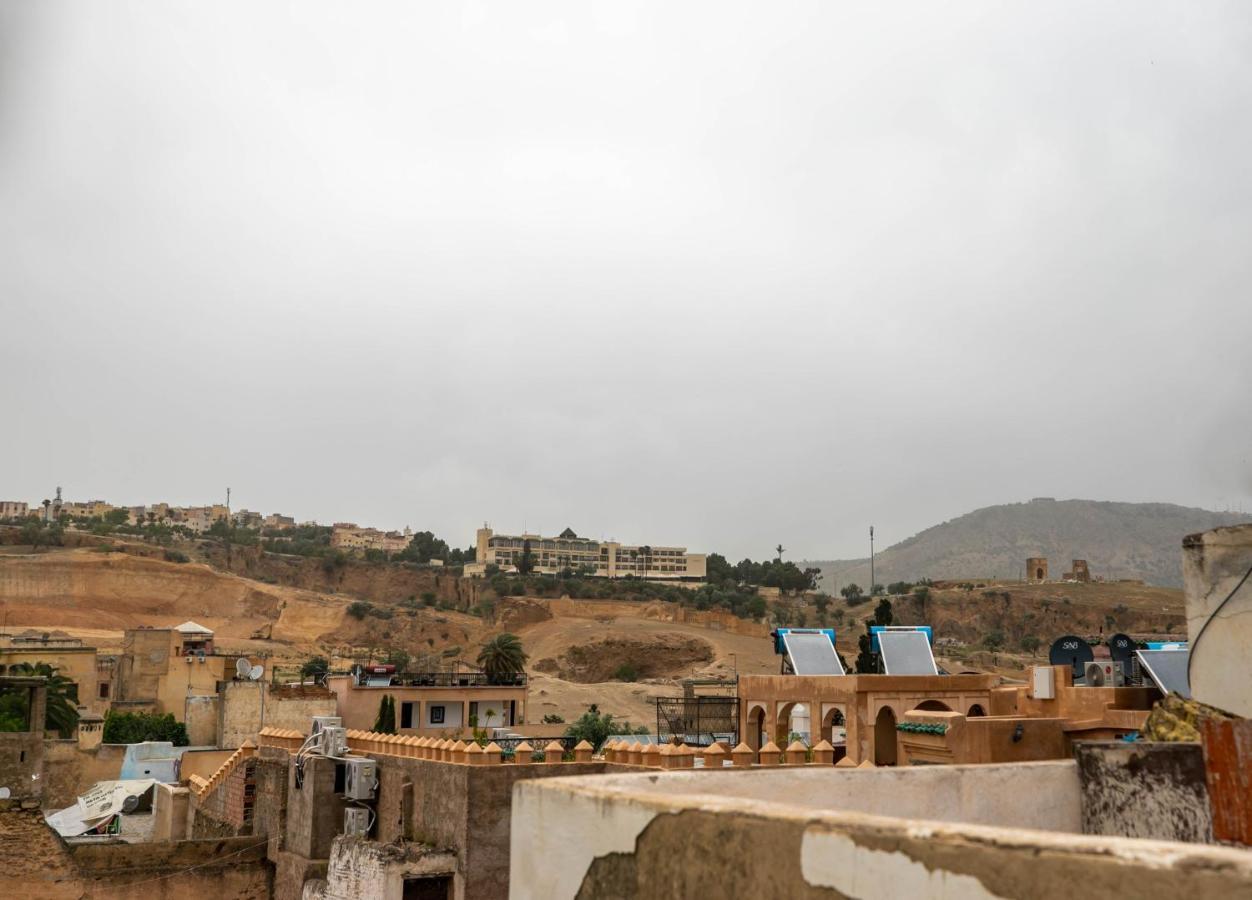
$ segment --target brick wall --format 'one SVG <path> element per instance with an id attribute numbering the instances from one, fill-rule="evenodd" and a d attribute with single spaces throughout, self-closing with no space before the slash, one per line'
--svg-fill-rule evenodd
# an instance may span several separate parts
<path id="1" fill-rule="evenodd" d="M 219 786 L 199 797 L 193 829 L 193 838 L 252 834 L 252 818 L 256 792 L 256 770 L 255 759 L 248 759 L 237 766 Z"/>

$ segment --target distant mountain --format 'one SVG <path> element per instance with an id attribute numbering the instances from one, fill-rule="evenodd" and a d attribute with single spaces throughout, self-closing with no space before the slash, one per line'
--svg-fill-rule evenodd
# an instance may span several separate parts
<path id="1" fill-rule="evenodd" d="M 972 578 L 1021 578 L 1026 557 L 1040 556 L 1048 558 L 1050 579 L 1059 579 L 1075 559 L 1087 559 L 1093 576 L 1141 579 L 1156 586 L 1181 587 L 1181 539 L 1188 534 L 1252 520 L 1248 514 L 1222 513 L 1161 503 L 1127 503 L 1039 498 L 1028 502 L 987 507 L 929 528 L 875 555 L 875 579 L 883 585 L 898 580 Z M 821 588 L 833 593 L 851 581 L 868 588 L 870 576 L 869 559 L 802 562 L 822 569 Z"/>

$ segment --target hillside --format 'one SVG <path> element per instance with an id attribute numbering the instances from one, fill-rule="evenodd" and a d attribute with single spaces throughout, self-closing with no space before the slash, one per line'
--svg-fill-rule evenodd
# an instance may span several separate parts
<path id="1" fill-rule="evenodd" d="M 1020 578 L 1026 557 L 1041 556 L 1048 558 L 1051 578 L 1059 580 L 1073 559 L 1087 559 L 1093 575 L 1111 579 L 1140 579 L 1152 585 L 1181 587 L 1181 542 L 1184 535 L 1251 520 L 1248 515 L 1216 512 L 1167 504 L 1038 499 L 1025 503 L 1007 504 L 983 508 L 927 529 L 876 554 L 875 579 L 883 584 L 901 580 L 991 578 L 1010 580 Z M 822 569 L 821 588 L 832 593 L 852 581 L 866 588 L 870 581 L 869 559 L 802 562 Z"/>

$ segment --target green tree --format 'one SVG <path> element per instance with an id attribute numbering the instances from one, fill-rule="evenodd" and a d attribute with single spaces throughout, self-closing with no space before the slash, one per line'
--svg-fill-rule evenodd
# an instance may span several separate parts
<path id="1" fill-rule="evenodd" d="M 506 632 L 495 636 L 483 646 L 478 655 L 477 662 L 481 666 L 491 682 L 496 683 L 509 680 L 513 676 L 523 672 L 528 657 L 516 635 Z"/>
<path id="2" fill-rule="evenodd" d="M 184 724 L 176 721 L 172 714 L 140 713 L 121 713 L 110 709 L 105 716 L 102 740 L 106 743 L 128 744 L 149 741 L 168 741 L 177 746 L 189 746 L 189 740 Z"/>
<path id="3" fill-rule="evenodd" d="M 58 732 L 62 738 L 69 738 L 73 733 L 78 721 L 77 700 L 77 685 L 69 679 L 59 674 L 57 669 L 48 663 L 38 662 L 32 664 L 23 662 L 10 666 L 10 674 L 23 677 L 44 677 L 47 681 L 45 719 L 45 730 Z"/>
<path id="4" fill-rule="evenodd" d="M 873 624 L 879 626 L 890 626 L 893 622 L 893 613 L 891 601 L 884 597 L 880 601 L 875 609 Z"/>
<path id="5" fill-rule="evenodd" d="M 384 694 L 381 699 L 373 731 L 377 733 L 392 734 L 396 733 L 396 725 L 395 702 L 390 694 Z"/>
<path id="6" fill-rule="evenodd" d="M 315 681 L 320 681 L 329 671 L 329 662 L 325 657 L 319 656 L 315 656 L 305 661 L 301 666 L 300 671 L 302 679 L 311 679 Z"/>
<path id="7" fill-rule="evenodd" d="M 597 705 L 592 704 L 582 716 L 567 727 L 565 735 L 580 741 L 585 740 L 598 752 L 608 737 L 614 734 L 646 734 L 650 731 L 644 726 L 632 727 L 628 721 L 616 722 L 611 714 L 599 712 Z"/>
<path id="8" fill-rule="evenodd" d="M 518 573 L 524 576 L 530 574 L 534 568 L 534 560 L 530 540 L 524 540 L 522 553 L 519 557 L 516 566 Z"/>
<path id="9" fill-rule="evenodd" d="M 847 600 L 859 599 L 864 593 L 858 584 L 851 583 L 840 589 L 840 594 Z"/>

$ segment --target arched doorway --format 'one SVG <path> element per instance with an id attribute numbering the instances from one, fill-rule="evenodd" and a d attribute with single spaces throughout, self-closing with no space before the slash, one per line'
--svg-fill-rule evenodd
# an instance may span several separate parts
<path id="1" fill-rule="evenodd" d="M 847 728 L 844 712 L 837 707 L 828 711 L 823 719 L 821 728 L 822 738 L 833 745 L 844 736 L 843 729 Z"/>
<path id="2" fill-rule="evenodd" d="M 765 711 L 763 707 L 757 706 L 749 710 L 746 732 L 740 739 L 755 751 L 760 749 L 764 742 L 765 720 Z"/>
<path id="3" fill-rule="evenodd" d="M 784 705 L 778 710 L 775 725 L 774 743 L 782 750 L 791 743 L 791 734 L 797 734 L 803 740 L 809 732 L 809 716 L 807 704 L 792 702 Z"/>
<path id="4" fill-rule="evenodd" d="M 874 763 L 878 766 L 895 766 L 897 762 L 897 744 L 896 717 L 894 711 L 889 707 L 884 706 L 879 712 L 876 718 L 874 732 Z"/>
<path id="5" fill-rule="evenodd" d="M 967 713 L 967 718 L 982 717 L 986 715 L 986 714 L 983 708 L 980 704 L 974 703 L 969 709 Z"/>
<path id="6" fill-rule="evenodd" d="M 1044 577 L 1044 570 L 1041 568 L 1037 568 L 1035 574 L 1035 581 L 1043 581 Z"/>
<path id="7" fill-rule="evenodd" d="M 950 706 L 940 701 L 934 700 L 926 700 L 917 705 L 914 709 L 924 711 L 952 711 Z"/>

